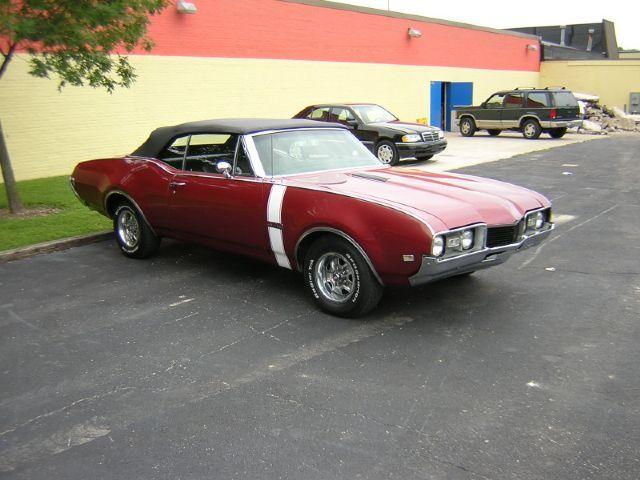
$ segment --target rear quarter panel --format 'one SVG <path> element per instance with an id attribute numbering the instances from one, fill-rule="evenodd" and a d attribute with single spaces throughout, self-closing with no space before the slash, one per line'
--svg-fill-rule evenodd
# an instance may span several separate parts
<path id="1" fill-rule="evenodd" d="M 88 206 L 105 215 L 109 216 L 105 208 L 105 199 L 110 192 L 120 191 L 130 196 L 140 207 L 151 225 L 155 227 L 162 227 L 165 223 L 167 200 L 168 185 L 174 173 L 172 167 L 160 163 L 151 159 L 125 157 L 121 158 L 98 159 L 80 163 L 76 167 L 72 175 L 77 194 Z"/>

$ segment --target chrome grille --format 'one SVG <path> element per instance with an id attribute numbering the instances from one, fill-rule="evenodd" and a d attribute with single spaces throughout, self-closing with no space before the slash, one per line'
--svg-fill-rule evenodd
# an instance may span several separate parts
<path id="1" fill-rule="evenodd" d="M 438 139 L 438 132 L 436 131 L 434 132 L 423 132 L 422 135 L 423 140 L 427 142 L 433 141 L 437 141 Z"/>
<path id="2" fill-rule="evenodd" d="M 517 242 L 520 235 L 519 236 L 520 224 L 509 226 L 493 227 L 487 228 L 487 238 L 486 243 L 487 247 L 492 248 L 509 245 Z"/>

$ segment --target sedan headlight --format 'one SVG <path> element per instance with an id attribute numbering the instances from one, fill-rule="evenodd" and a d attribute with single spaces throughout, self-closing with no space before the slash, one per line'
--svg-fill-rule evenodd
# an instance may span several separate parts
<path id="1" fill-rule="evenodd" d="M 411 143 L 420 142 L 422 139 L 420 135 L 418 134 L 407 134 L 409 135 L 404 135 L 402 138 L 402 142 L 407 143 Z"/>
<path id="2" fill-rule="evenodd" d="M 443 255 L 444 253 L 444 241 L 442 236 L 435 236 L 432 241 L 432 243 L 431 252 L 434 257 L 439 257 Z"/>
<path id="3" fill-rule="evenodd" d="M 473 247 L 474 243 L 474 234 L 473 230 L 464 230 L 460 236 L 461 240 L 461 245 L 463 250 L 468 250 Z"/>

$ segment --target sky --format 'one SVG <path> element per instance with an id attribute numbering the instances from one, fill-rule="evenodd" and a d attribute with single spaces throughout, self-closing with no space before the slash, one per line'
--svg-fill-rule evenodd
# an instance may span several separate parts
<path id="1" fill-rule="evenodd" d="M 471 1 L 465 0 L 455 2 L 428 0 L 331 0 L 340 3 L 345 3 L 383 9 L 389 8 L 393 11 L 403 12 L 497 28 L 588 23 L 596 23 L 604 19 L 610 20 L 615 23 L 618 46 L 627 49 L 640 49 L 640 2 L 636 0 L 583 0 L 579 2 L 574 1 L 540 0 L 526 4 L 502 0 Z"/>

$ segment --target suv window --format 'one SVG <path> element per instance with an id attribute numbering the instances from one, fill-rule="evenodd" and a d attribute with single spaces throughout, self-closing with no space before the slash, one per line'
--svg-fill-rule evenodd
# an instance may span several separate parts
<path id="1" fill-rule="evenodd" d="M 578 103 L 574 96 L 571 92 L 554 92 L 553 95 L 556 107 L 578 107 Z"/>
<path id="2" fill-rule="evenodd" d="M 321 108 L 317 108 L 312 110 L 312 112 L 306 117 L 313 120 L 324 121 L 328 121 L 330 108 L 328 107 L 323 107 Z"/>
<path id="3" fill-rule="evenodd" d="M 524 93 L 511 93 L 506 96 L 504 106 L 507 108 L 519 108 L 523 106 L 523 101 Z"/>
<path id="4" fill-rule="evenodd" d="M 485 108 L 502 108 L 505 96 L 505 94 L 495 94 L 487 100 L 485 104 Z"/>
<path id="5" fill-rule="evenodd" d="M 550 107 L 549 100 L 548 96 L 546 92 L 532 92 L 527 94 L 527 98 L 526 107 L 531 108 L 546 108 Z"/>

